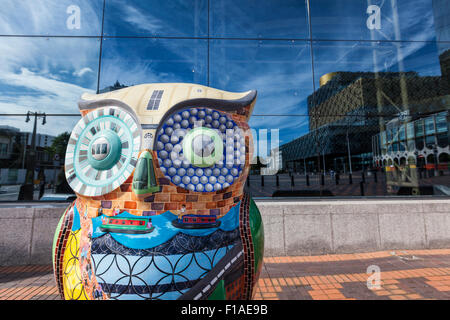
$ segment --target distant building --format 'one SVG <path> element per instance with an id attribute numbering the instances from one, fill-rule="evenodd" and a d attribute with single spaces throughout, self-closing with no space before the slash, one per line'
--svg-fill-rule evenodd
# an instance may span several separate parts
<path id="1" fill-rule="evenodd" d="M 446 110 L 448 105 L 449 83 L 444 77 L 436 76 L 421 77 L 415 72 L 396 73 L 392 72 L 334 72 L 322 76 L 320 80 L 321 87 L 308 97 L 308 107 L 310 132 L 280 147 L 283 165 L 288 171 L 303 172 L 335 170 L 342 171 L 357 170 L 366 169 L 373 166 L 373 136 L 385 131 L 387 123 L 396 118 L 403 112 L 414 114 L 416 118 Z M 441 62 L 447 63 L 445 56 Z M 348 154 L 352 154 L 349 162 Z"/>
<path id="2" fill-rule="evenodd" d="M 123 88 L 127 88 L 128 86 L 120 84 L 119 80 L 118 82 L 117 80 L 116 82 L 113 86 L 109 86 L 104 88 L 100 90 L 99 89 L 99 93 L 104 93 L 113 91 L 118 90 Z"/>
<path id="3" fill-rule="evenodd" d="M 394 119 L 387 123 L 386 130 L 381 132 L 373 137 L 373 154 L 374 164 L 379 167 L 383 167 L 395 165 L 413 165 L 422 168 L 434 168 L 436 164 L 440 164 L 444 166 L 448 165 L 450 152 L 449 148 L 450 116 L 449 111 L 444 111 L 423 118 L 411 119 L 403 121 L 399 118 Z"/>
<path id="4" fill-rule="evenodd" d="M 32 132 L 21 132 L 19 128 L 3 125 L 0 128 L 0 166 L 3 168 L 22 168 L 25 164 L 25 158 L 27 154 L 31 149 L 32 139 Z M 53 161 L 50 156 L 46 149 L 51 146 L 55 137 L 53 136 L 38 133 L 36 136 L 36 156 L 35 160 L 40 163 Z"/>
<path id="5" fill-rule="evenodd" d="M 36 133 L 36 147 L 43 148 L 50 147 L 52 144 L 55 137 L 49 135 Z M 30 132 L 20 132 L 20 141 L 17 142 L 23 145 L 26 142 L 28 146 L 31 146 L 32 142 L 32 133 Z"/>
<path id="6" fill-rule="evenodd" d="M 13 155 L 13 151 L 14 143 L 16 142 L 16 138 L 20 131 L 19 129 L 14 127 L 4 125 L 0 125 L 0 159 L 2 160 L 7 159 L 11 159 Z"/>

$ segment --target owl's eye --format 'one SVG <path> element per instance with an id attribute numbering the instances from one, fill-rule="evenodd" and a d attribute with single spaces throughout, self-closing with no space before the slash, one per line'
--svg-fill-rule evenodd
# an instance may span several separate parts
<path id="1" fill-rule="evenodd" d="M 155 142 L 160 170 L 176 185 L 192 191 L 205 192 L 218 191 L 231 185 L 239 178 L 245 163 L 245 141 L 241 130 L 233 120 L 226 114 L 206 108 L 193 108 L 180 111 L 172 115 L 163 123 L 158 132 Z"/>
<path id="2" fill-rule="evenodd" d="M 188 132 L 183 141 L 183 151 L 187 160 L 193 165 L 199 167 L 208 167 L 220 161 L 223 155 L 223 138 L 214 130 L 204 127 L 198 127 Z"/>
<path id="3" fill-rule="evenodd" d="M 67 181 L 74 191 L 84 196 L 99 196 L 110 192 L 119 187 L 131 174 L 136 166 L 137 156 L 140 149 L 141 139 L 140 125 L 135 117 L 124 109 L 113 107 L 106 107 L 97 109 L 89 113 L 79 121 L 73 130 L 67 147 L 65 168 Z"/>

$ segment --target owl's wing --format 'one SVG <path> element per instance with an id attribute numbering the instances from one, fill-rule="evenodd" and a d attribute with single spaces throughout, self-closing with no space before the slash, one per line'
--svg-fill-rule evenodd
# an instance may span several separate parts
<path id="1" fill-rule="evenodd" d="M 82 284 L 79 263 L 79 254 L 80 250 L 79 246 L 80 234 L 79 215 L 76 213 L 75 200 L 66 210 L 62 216 L 56 229 L 53 244 L 53 266 L 55 279 L 59 293 L 62 299 L 73 299 L 77 300 L 88 299 Z"/>
<path id="2" fill-rule="evenodd" d="M 60 295 L 62 299 L 64 299 L 63 280 L 63 259 L 66 248 L 67 240 L 71 231 L 73 220 L 73 211 L 74 203 L 72 203 L 64 212 L 60 219 L 54 235 L 53 246 L 52 250 L 53 266 L 55 280 Z"/>

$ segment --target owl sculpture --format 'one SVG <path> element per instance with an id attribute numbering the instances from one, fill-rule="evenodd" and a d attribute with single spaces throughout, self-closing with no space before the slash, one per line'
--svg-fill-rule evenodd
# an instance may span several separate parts
<path id="1" fill-rule="evenodd" d="M 65 160 L 65 173 L 67 181 L 78 197 L 63 214 L 56 230 L 53 246 L 53 262 L 55 279 L 62 299 L 251 299 L 262 265 L 264 246 L 263 226 L 260 214 L 253 200 L 244 189 L 249 170 L 253 144 L 248 122 L 256 100 L 256 91 L 233 93 L 194 84 L 175 83 L 171 84 L 144 84 L 98 95 L 84 94 L 79 104 L 82 117 L 73 130 L 68 142 Z"/>

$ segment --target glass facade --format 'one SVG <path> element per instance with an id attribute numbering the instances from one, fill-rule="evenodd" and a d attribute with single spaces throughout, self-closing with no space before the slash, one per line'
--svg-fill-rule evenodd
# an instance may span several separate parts
<path id="1" fill-rule="evenodd" d="M 258 90 L 258 99 L 250 122 L 255 139 L 255 156 L 247 186 L 255 197 L 329 197 L 450 195 L 449 140 L 450 70 L 450 3 L 446 0 L 274 0 L 266 1 L 204 0 L 130 1 L 108 0 L 43 0 L 25 1 L 3 0 L 0 14 L 0 201 L 16 201 L 22 199 L 24 185 L 33 185 L 35 201 L 68 197 L 72 192 L 67 186 L 63 172 L 64 157 L 68 134 L 80 118 L 77 102 L 83 92 L 105 92 L 143 83 L 160 82 L 190 82 L 230 91 Z"/>

